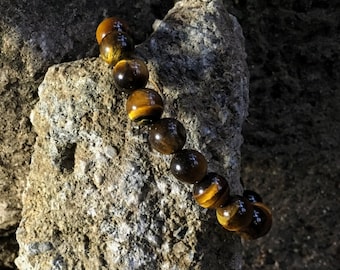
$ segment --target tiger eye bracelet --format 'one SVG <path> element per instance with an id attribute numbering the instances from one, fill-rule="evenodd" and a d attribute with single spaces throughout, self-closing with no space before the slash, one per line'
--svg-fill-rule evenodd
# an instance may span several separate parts
<path id="1" fill-rule="evenodd" d="M 170 170 L 174 177 L 184 183 L 193 185 L 193 197 L 197 204 L 204 208 L 215 209 L 217 220 L 226 230 L 235 232 L 245 239 L 256 239 L 266 234 L 272 226 L 272 215 L 270 209 L 263 203 L 260 195 L 253 190 L 244 190 L 243 195 L 231 195 L 228 181 L 222 176 L 214 172 L 208 172 L 208 163 L 203 154 L 193 149 L 183 149 L 186 141 L 186 130 L 182 123 L 173 118 L 161 118 L 164 108 L 163 99 L 157 91 L 145 87 L 149 79 L 149 74 L 146 64 L 141 60 L 134 57 L 134 43 L 127 23 L 120 19 L 112 17 L 103 20 L 98 26 L 96 32 L 96 38 L 99 45 L 100 56 L 113 70 L 113 77 L 117 88 L 127 93 L 126 111 L 129 119 L 139 125 L 148 125 L 148 139 L 151 149 L 165 155 L 172 155 Z"/>

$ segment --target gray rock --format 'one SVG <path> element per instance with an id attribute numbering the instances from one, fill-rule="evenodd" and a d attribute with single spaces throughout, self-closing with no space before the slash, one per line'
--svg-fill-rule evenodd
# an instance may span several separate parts
<path id="1" fill-rule="evenodd" d="M 38 0 L 23 1 L 19 0 L 0 0 L 0 94 L 1 98 L 0 107 L 0 230 L 0 267 L 14 267 L 14 263 L 9 263 L 10 258 L 15 257 L 17 252 L 14 233 L 20 221 L 22 208 L 21 197 L 29 170 L 30 160 L 36 135 L 32 129 L 29 117 L 31 111 L 38 98 L 37 89 L 42 80 L 47 68 L 53 64 L 97 55 L 98 50 L 95 41 L 95 30 L 99 21 L 109 14 L 116 14 L 127 19 L 131 26 L 135 30 L 137 41 L 143 40 L 151 31 L 151 25 L 155 18 L 153 11 L 162 17 L 171 4 L 160 0 L 155 0 L 150 3 L 146 4 L 144 0 L 129 1 L 121 0 L 103 0 L 99 2 L 93 1 L 71 0 L 50 1 Z M 9 257 L 9 247 L 13 248 Z M 135 25 L 142 20 L 144 24 Z"/>
<path id="2" fill-rule="evenodd" d="M 17 234 L 20 250 L 16 263 L 19 269 L 222 269 L 241 269 L 241 251 L 239 237 L 222 229 L 217 223 L 214 212 L 205 210 L 196 205 L 191 196 L 191 187 L 179 182 L 170 175 L 168 168 L 171 156 L 164 156 L 150 150 L 146 140 L 144 129 L 139 129 L 127 119 L 125 108 L 126 97 L 114 87 L 110 68 L 97 57 L 51 66 L 39 88 L 39 100 L 30 116 L 37 136 L 27 184 L 23 196 L 23 215 Z M 209 162 L 209 170 L 218 172 L 227 178 L 234 194 L 243 191 L 239 181 L 241 133 L 241 126 L 247 113 L 248 97 L 248 73 L 246 64 L 242 32 L 235 18 L 228 14 L 220 1 L 187 0 L 177 2 L 149 39 L 137 48 L 137 54 L 147 62 L 151 74 L 148 87 L 159 90 L 165 101 L 165 116 L 175 117 L 183 123 L 188 133 L 186 148 L 193 148 L 202 152 Z"/>

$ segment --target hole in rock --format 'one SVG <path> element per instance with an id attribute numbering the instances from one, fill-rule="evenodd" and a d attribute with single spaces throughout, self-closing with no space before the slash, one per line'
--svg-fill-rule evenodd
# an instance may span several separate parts
<path id="1" fill-rule="evenodd" d="M 69 144 L 62 150 L 60 158 L 60 168 L 63 173 L 68 173 L 73 172 L 75 163 L 75 155 L 76 145 L 74 142 L 73 144 Z"/>

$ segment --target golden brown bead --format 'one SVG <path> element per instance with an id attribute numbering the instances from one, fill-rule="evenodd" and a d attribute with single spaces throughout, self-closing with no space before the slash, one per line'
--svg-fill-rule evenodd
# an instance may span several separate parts
<path id="1" fill-rule="evenodd" d="M 126 110 L 130 120 L 137 122 L 139 124 L 144 124 L 149 123 L 160 118 L 163 112 L 163 102 L 161 96 L 155 91 L 151 89 L 145 89 L 139 89 L 132 92 L 128 98 L 126 104 Z"/>
<path id="2" fill-rule="evenodd" d="M 100 44 L 99 48 L 100 50 L 100 55 L 103 60 L 110 65 L 114 65 L 120 60 L 123 58 L 128 57 L 131 55 L 134 49 L 133 41 L 130 36 L 123 32 L 122 32 L 115 31 L 110 33 L 105 36 Z"/>
<path id="3" fill-rule="evenodd" d="M 204 156 L 199 152 L 195 150 L 185 149 L 175 153 L 170 165 L 170 169 L 173 175 L 178 179 L 183 182 L 193 184 L 197 182 L 201 181 L 206 174 L 207 170 L 207 162 Z"/>
<path id="4" fill-rule="evenodd" d="M 226 205 L 216 209 L 216 213 L 218 222 L 226 229 L 230 231 L 239 231 L 244 228 L 248 226 L 252 221 L 253 209 L 253 205 L 246 199 L 240 196 L 232 196 Z"/>
<path id="5" fill-rule="evenodd" d="M 193 196 L 197 203 L 201 206 L 205 208 L 215 209 L 215 208 L 219 207 L 229 199 L 229 195 L 230 189 L 227 180 L 223 177 L 215 173 L 209 173 L 199 182 L 194 184 L 193 192 Z"/>
<path id="6" fill-rule="evenodd" d="M 150 144 L 152 148 L 159 152 L 163 154 L 171 154 L 181 150 L 185 143 L 186 139 L 186 132 L 184 126 L 177 120 L 173 118 L 163 118 L 153 124 L 150 129 L 148 139 Z"/>
<path id="7" fill-rule="evenodd" d="M 149 73 L 146 64 L 142 60 L 138 59 L 125 59 L 120 61 L 114 66 L 113 73 L 115 82 L 118 87 L 124 90 L 129 91 L 145 87 L 147 83 L 149 77 Z"/>
<path id="8" fill-rule="evenodd" d="M 245 239 L 249 240 L 254 239 L 256 239 L 263 236 L 268 233 L 271 228 L 272 224 L 272 215 L 270 210 L 265 204 L 258 202 L 254 203 L 253 204 L 253 211 L 252 220 L 250 224 L 245 228 L 238 232 L 239 235 Z"/>
<path id="9" fill-rule="evenodd" d="M 96 37 L 98 44 L 100 44 L 105 36 L 110 33 L 114 31 L 117 31 L 129 33 L 129 28 L 126 22 L 118 18 L 114 17 L 110 17 L 103 20 L 98 26 L 96 32 Z"/>

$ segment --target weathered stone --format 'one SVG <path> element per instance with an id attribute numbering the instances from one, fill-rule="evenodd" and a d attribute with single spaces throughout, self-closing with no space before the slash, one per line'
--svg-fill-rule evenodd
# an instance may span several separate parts
<path id="1" fill-rule="evenodd" d="M 39 89 L 39 100 L 31 114 L 31 120 L 37 135 L 28 181 L 23 197 L 23 216 L 17 234 L 20 250 L 16 263 L 20 269 L 219 269 L 239 269 L 241 262 L 240 242 L 238 238 L 222 229 L 217 223 L 213 212 L 200 209 L 191 198 L 191 186 L 180 183 L 169 174 L 168 167 L 171 157 L 161 155 L 150 150 L 145 138 L 145 130 L 137 128 L 127 120 L 124 106 L 126 97 L 114 87 L 110 68 L 99 59 L 86 59 L 52 66 L 48 71 Z M 175 117 L 183 123 L 188 133 L 187 148 L 193 148 L 202 152 L 209 162 L 209 170 L 217 172 L 227 177 L 233 193 L 242 192 L 239 180 L 241 133 L 241 126 L 246 115 L 248 102 L 248 78 L 242 32 L 235 18 L 228 14 L 220 1 L 187 0 L 178 2 L 159 25 L 154 34 L 137 49 L 137 54 L 147 61 L 150 72 L 150 82 L 148 86 L 160 92 L 165 100 L 165 116 Z"/>
<path id="2" fill-rule="evenodd" d="M 134 30 L 137 41 L 142 41 L 152 31 L 151 26 L 155 18 L 155 13 L 162 17 L 171 5 L 171 1 L 156 0 L 148 4 L 143 0 L 129 1 L 128 3 L 124 0 L 103 0 L 99 3 L 95 1 L 69 0 L 52 1 L 36 0 L 25 1 L 17 0 L 0 0 L 0 94 L 1 98 L 0 107 L 0 229 L 1 245 L 15 247 L 8 235 L 13 236 L 21 217 L 21 196 L 29 170 L 29 165 L 35 137 L 29 118 L 30 113 L 37 100 L 37 88 L 42 81 L 48 67 L 53 64 L 97 55 L 98 51 L 95 41 L 95 29 L 100 20 L 108 14 L 116 14 L 127 19 Z M 0 246 L 0 268 L 8 265 L 9 258 L 16 256 L 16 249 L 12 255 L 8 256 L 9 249 L 2 253 Z M 137 21 L 145 22 L 136 26 Z"/>

